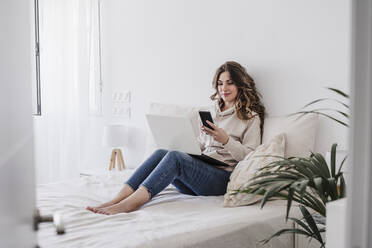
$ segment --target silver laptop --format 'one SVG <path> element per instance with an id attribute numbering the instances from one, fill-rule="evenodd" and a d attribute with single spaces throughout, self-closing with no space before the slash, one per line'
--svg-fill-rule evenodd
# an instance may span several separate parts
<path id="1" fill-rule="evenodd" d="M 181 151 L 206 162 L 212 165 L 224 166 L 228 166 L 228 165 L 220 161 L 210 157 L 202 153 L 199 143 L 193 129 L 192 123 L 189 117 L 185 116 L 168 116 L 152 114 L 146 114 L 146 117 L 155 142 L 159 148 L 163 149 Z"/>
<path id="2" fill-rule="evenodd" d="M 178 116 L 168 116 L 151 114 L 147 114 L 146 117 L 154 139 L 158 147 L 164 149 L 181 151 L 187 153 L 198 155 L 201 155 L 201 150 L 193 129 L 193 127 L 190 118 L 186 117 Z"/>

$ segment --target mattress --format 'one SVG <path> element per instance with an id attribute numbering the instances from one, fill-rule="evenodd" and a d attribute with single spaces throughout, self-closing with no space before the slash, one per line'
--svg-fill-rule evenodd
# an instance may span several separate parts
<path id="1" fill-rule="evenodd" d="M 88 206 L 96 206 L 112 198 L 122 187 L 125 180 L 132 174 L 134 170 L 126 170 L 123 172 L 119 172 L 97 176 L 84 176 L 78 179 L 49 184 L 37 185 L 37 205 L 42 215 L 61 213 L 66 231 L 64 235 L 56 235 L 55 227 L 49 223 L 41 223 L 38 235 L 38 242 L 41 248 L 54 247 L 108 247 L 112 248 L 127 247 L 243 247 L 264 247 L 287 248 L 294 247 L 294 238 L 290 235 L 283 235 L 264 246 L 259 242 L 282 228 L 294 225 L 284 220 L 286 201 L 275 201 L 268 203 L 262 210 L 258 205 L 229 208 L 222 207 L 223 196 L 192 196 L 179 193 L 172 185 L 168 187 L 139 209 L 133 212 L 107 216 L 93 213 L 84 209 Z"/>

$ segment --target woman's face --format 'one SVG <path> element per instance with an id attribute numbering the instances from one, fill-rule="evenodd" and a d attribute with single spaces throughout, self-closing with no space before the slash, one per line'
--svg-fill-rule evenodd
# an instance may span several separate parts
<path id="1" fill-rule="evenodd" d="M 227 71 L 221 73 L 217 82 L 218 92 L 220 96 L 221 96 L 225 103 L 229 104 L 234 103 L 238 93 L 238 88 L 231 79 L 230 75 L 231 74 Z"/>

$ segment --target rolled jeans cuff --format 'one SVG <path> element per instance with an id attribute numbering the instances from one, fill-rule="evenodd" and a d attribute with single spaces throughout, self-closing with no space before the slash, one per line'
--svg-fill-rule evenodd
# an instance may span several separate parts
<path id="1" fill-rule="evenodd" d="M 143 183 L 139 186 L 145 187 L 144 188 L 148 191 L 150 199 L 151 200 L 153 198 L 154 194 L 154 192 L 151 187 L 146 185 Z"/>
<path id="2" fill-rule="evenodd" d="M 130 181 L 128 181 L 123 184 L 125 185 L 126 184 L 134 191 L 136 191 L 138 189 L 136 188 L 130 183 L 128 182 Z"/>

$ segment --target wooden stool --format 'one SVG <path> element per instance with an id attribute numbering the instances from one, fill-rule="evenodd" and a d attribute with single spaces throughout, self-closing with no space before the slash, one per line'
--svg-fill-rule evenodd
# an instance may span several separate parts
<path id="1" fill-rule="evenodd" d="M 126 166 L 125 165 L 122 152 L 121 149 L 113 149 L 112 152 L 110 161 L 109 170 L 113 170 L 111 169 L 115 168 L 116 160 L 118 165 L 118 170 L 120 171 L 124 169 L 125 169 Z"/>

